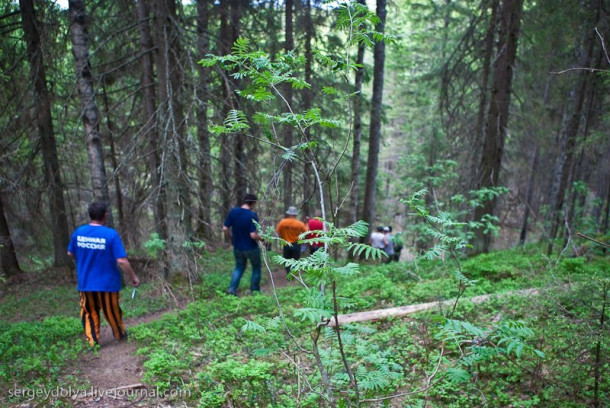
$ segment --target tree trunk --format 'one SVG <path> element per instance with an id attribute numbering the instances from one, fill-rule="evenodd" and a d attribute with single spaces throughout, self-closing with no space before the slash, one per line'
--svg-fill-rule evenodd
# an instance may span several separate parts
<path id="1" fill-rule="evenodd" d="M 373 88 L 372 93 L 369 144 L 363 211 L 363 220 L 369 224 L 369 236 L 372 224 L 375 220 L 375 209 L 378 167 L 381 138 L 382 104 L 384 77 L 385 45 L 384 41 L 379 41 L 375 44 L 374 51 L 374 65 Z M 376 27 L 377 32 L 383 33 L 386 19 L 386 0 L 377 0 L 376 7 L 376 13 L 380 20 Z"/>
<path id="2" fill-rule="evenodd" d="M 443 90 L 448 88 L 449 75 L 447 74 L 448 62 L 446 62 L 447 56 L 447 51 L 452 9 L 451 0 L 445 0 L 444 14 L 444 25 L 442 33 L 441 54 L 441 60 L 443 63 L 440 88 L 442 93 L 439 96 L 440 105 L 439 106 L 439 111 L 442 111 L 443 97 Z M 438 158 L 439 140 L 439 135 L 436 126 L 431 125 L 430 136 L 422 150 L 422 153 L 427 153 L 427 168 L 430 169 L 434 166 Z M 426 188 L 428 192 L 425 197 L 426 206 L 430 209 L 433 204 L 434 206 L 435 188 L 432 178 L 428 176 L 426 184 Z M 388 185 L 386 196 L 389 194 L 389 178 Z"/>
<path id="3" fill-rule="evenodd" d="M 175 28 L 176 14 L 176 5 L 175 0 L 159 0 L 156 8 L 158 15 L 158 71 L 159 98 L 162 129 L 161 136 L 163 155 L 161 182 L 166 194 L 165 206 L 167 213 L 167 259 L 169 267 L 168 273 L 179 272 L 187 274 L 187 258 L 184 252 L 184 245 L 190 237 L 191 229 L 189 192 L 186 183 L 187 164 L 185 160 L 185 129 L 182 108 L 179 100 L 180 86 L 182 81 L 178 56 L 180 52 L 180 46 Z"/>
<path id="4" fill-rule="evenodd" d="M 358 221 L 360 192 L 359 185 L 360 161 L 360 155 L 362 132 L 362 106 L 363 98 L 361 94 L 364 75 L 364 69 L 363 65 L 364 61 L 365 48 L 364 44 L 359 44 L 356 64 L 361 65 L 356 70 L 355 76 L 354 91 L 355 96 L 353 100 L 353 144 L 351 164 L 351 181 L 352 185 L 351 196 L 351 210 L 350 221 L 353 223 Z M 362 5 L 366 5 L 365 0 L 357 0 Z"/>
<path id="5" fill-rule="evenodd" d="M 208 118 L 207 114 L 209 93 L 209 80 L 210 68 L 199 66 L 199 76 L 197 94 L 198 101 L 197 110 L 197 130 L 199 145 L 200 160 L 199 167 L 199 215 L 200 221 L 198 233 L 201 237 L 211 238 L 213 230 L 211 222 L 212 192 L 212 176 L 211 157 L 210 134 L 208 130 Z M 210 38 L 209 31 L 209 13 L 208 4 L 209 0 L 201 0 L 197 2 L 197 7 L 198 55 L 203 56 L 209 53 Z"/>
<path id="6" fill-rule="evenodd" d="M 234 161 L 235 193 L 237 197 L 236 203 L 242 200 L 247 192 L 246 140 L 246 136 L 241 133 L 234 134 L 234 148 L 233 155 Z M 231 0 L 230 5 L 231 46 L 239 39 L 240 33 L 241 8 L 242 0 Z M 233 109 L 239 109 L 239 103 L 234 94 L 235 86 L 233 81 L 228 81 L 230 98 L 232 99 L 232 103 Z"/>
<path id="7" fill-rule="evenodd" d="M 500 21 L 497 54 L 495 60 L 490 104 L 487 119 L 486 129 L 481 161 L 479 168 L 479 179 L 478 188 L 489 188 L 498 186 L 499 176 L 504 149 L 504 145 L 508 121 L 513 73 L 513 67 L 515 62 L 522 10 L 523 6 L 523 0 L 503 0 L 500 10 Z M 477 228 L 475 232 L 474 252 L 488 252 L 491 241 L 491 234 L 484 234 L 482 228 Z M 474 212 L 475 221 L 481 220 L 485 214 L 493 215 L 497 200 L 495 198 L 485 202 L 482 206 L 476 208 Z"/>
<path id="8" fill-rule="evenodd" d="M 606 179 L 608 180 L 607 187 L 607 192 L 605 210 L 602 226 L 601 231 L 600 231 L 603 235 L 607 235 L 608 234 L 608 230 L 610 214 L 610 176 Z"/>
<path id="9" fill-rule="evenodd" d="M 122 239 L 125 245 L 129 245 L 130 239 L 130 232 L 125 223 L 125 220 L 123 204 L 123 196 L 121 188 L 118 163 L 114 140 L 114 127 L 112 122 L 109 117 L 110 113 L 110 109 L 108 100 L 108 96 L 106 91 L 106 87 L 102 85 L 102 98 L 106 115 L 107 122 L 108 136 L 110 151 L 110 158 L 113 170 L 114 177 L 114 184 L 117 203 L 118 221 L 120 231 L 123 232 Z"/>
<path id="10" fill-rule="evenodd" d="M 287 160 L 283 168 L 283 201 L 285 209 L 294 204 L 293 197 L 293 176 L 292 178 L 293 166 L 291 160 Z M 285 52 L 288 53 L 294 51 L 293 24 L 293 0 L 285 0 Z M 285 147 L 290 148 L 293 144 L 293 131 L 292 126 L 286 125 L 284 128 L 284 136 L 283 143 Z M 293 92 L 291 83 L 286 83 L 284 86 L 284 96 L 288 105 L 292 106 Z"/>
<path id="11" fill-rule="evenodd" d="M 221 213 L 226 214 L 232 208 L 232 187 L 231 182 L 233 179 L 231 172 L 232 151 L 234 135 L 230 134 L 221 135 L 220 158 L 220 165 L 221 209 Z M 231 33 L 229 21 L 229 0 L 220 0 L 219 10 L 220 12 L 220 35 L 218 38 L 217 50 L 219 55 L 227 55 L 230 53 L 231 41 Z M 220 70 L 220 90 L 222 107 L 220 111 L 221 117 L 218 119 L 223 122 L 229 111 L 236 108 L 232 105 L 233 99 L 231 94 L 232 90 L 226 72 Z"/>
<path id="12" fill-rule="evenodd" d="M 280 28 L 278 26 L 276 17 L 279 15 L 278 10 L 275 9 L 279 2 L 273 1 L 268 1 L 268 8 L 264 10 L 267 32 L 271 32 L 274 33 L 278 32 Z M 279 41 L 270 40 L 268 44 L 269 49 L 268 50 L 270 56 L 275 58 L 280 49 L 280 45 Z"/>
<path id="13" fill-rule="evenodd" d="M 19 265 L 9 228 L 3 202 L 2 196 L 0 194 L 0 276 L 10 277 L 21 273 L 22 271 Z M 67 253 L 67 247 L 63 249 Z"/>
<path id="14" fill-rule="evenodd" d="M 550 205 L 551 215 L 551 224 L 547 252 L 549 256 L 553 251 L 553 242 L 557 234 L 560 224 L 563 224 L 563 210 L 565 195 L 572 166 L 577 142 L 578 133 L 586 92 L 588 80 L 591 74 L 587 71 L 581 70 L 578 74 L 578 78 L 575 84 L 575 89 L 571 92 L 574 96 L 570 110 L 571 114 L 568 118 L 563 129 L 561 137 L 561 151 L 557 160 L 552 184 Z M 592 61 L 595 36 L 593 28 L 599 19 L 599 12 L 601 5 L 600 0 L 591 0 L 589 4 L 593 18 L 590 24 L 585 25 L 587 32 L 584 36 L 582 57 L 579 62 L 579 67 L 590 67 Z"/>
<path id="15" fill-rule="evenodd" d="M 312 41 L 314 36 L 314 29 L 311 16 L 312 7 L 311 6 L 311 0 L 305 0 L 304 17 L 303 23 L 305 35 L 304 53 L 305 55 L 304 80 L 313 87 L 312 81 L 313 77 L 313 71 L 312 67 L 313 61 Z M 310 161 L 315 159 L 314 155 L 310 153 L 305 154 L 309 157 L 303 165 L 303 213 L 307 215 L 312 215 L 310 202 L 315 190 L 315 183 L 312 183 L 313 177 Z M 307 111 L 312 108 L 313 94 L 313 89 L 304 88 L 303 110 Z M 305 131 L 305 137 L 307 141 L 311 140 L 311 133 L 309 127 Z M 320 206 L 316 204 L 316 207 Z"/>
<path id="16" fill-rule="evenodd" d="M 70 260 L 67 254 L 67 248 L 69 241 L 69 233 L 63 189 L 64 189 L 60 170 L 53 124 L 51 113 L 51 104 L 46 82 L 46 70 L 44 64 L 42 50 L 40 44 L 40 35 L 37 28 L 38 24 L 35 17 L 34 5 L 32 0 L 20 0 L 20 5 L 23 31 L 27 44 L 28 57 L 30 62 L 32 82 L 34 87 L 34 106 L 36 110 L 37 123 L 45 170 L 45 179 L 49 187 L 49 203 L 54 251 L 54 266 L 61 267 L 70 265 Z"/>
<path id="17" fill-rule="evenodd" d="M 142 80 L 143 100 L 146 116 L 146 120 L 142 130 L 147 144 L 146 150 L 147 164 L 151 179 L 151 195 L 153 198 L 153 215 L 155 226 L 155 231 L 161 239 L 167 239 L 167 230 L 165 206 L 164 204 L 165 198 L 164 188 L 161 185 L 159 173 L 160 169 L 159 142 L 159 135 L 156 124 L 156 119 L 157 101 L 155 87 L 153 49 L 154 45 L 149 22 L 149 11 L 147 8 L 147 1 L 137 1 L 138 24 L 140 35 L 140 46 L 142 53 Z"/>
<path id="18" fill-rule="evenodd" d="M 102 138 L 99 130 L 100 118 L 99 110 L 95 101 L 94 79 L 89 62 L 89 44 L 87 28 L 87 19 L 84 0 L 69 0 L 69 7 L 72 47 L 75 62 L 77 81 L 77 86 L 82 102 L 82 114 L 92 182 L 92 187 L 95 201 L 102 202 L 110 205 L 103 151 Z M 108 225 L 113 226 L 112 211 L 108 211 Z"/>
<path id="19" fill-rule="evenodd" d="M 491 0 L 491 12 L 488 29 L 486 33 L 485 42 L 485 49 L 483 63 L 483 68 L 481 76 L 480 94 L 477 118 L 477 125 L 474 137 L 475 139 L 472 160 L 473 158 L 474 170 L 470 173 L 474 176 L 472 185 L 475 189 L 480 180 L 478 175 L 479 169 L 479 165 L 481 161 L 481 152 L 486 130 L 485 115 L 488 108 L 488 87 L 491 65 L 491 61 L 493 50 L 493 46 L 496 33 L 498 0 Z M 487 1 L 485 1 L 482 6 L 487 7 Z"/>
<path id="20" fill-rule="evenodd" d="M 455 299 L 424 303 L 381 309 L 338 315 L 336 319 L 330 319 L 328 326 L 331 327 L 341 326 L 349 324 L 383 320 L 390 318 L 395 319 L 419 312 L 434 309 L 445 309 L 455 304 Z M 505 292 L 499 295 L 480 295 L 469 298 L 468 301 L 474 304 L 478 304 L 506 296 L 513 296 L 517 295 L 525 297 L 537 296 L 540 292 L 536 289 L 523 289 L 513 291 Z"/>
<path id="21" fill-rule="evenodd" d="M 535 181 L 535 173 L 536 175 L 539 159 L 539 147 L 540 146 L 536 145 L 533 156 L 532 161 L 528 183 L 525 203 L 525 207 L 521 231 L 520 236 L 520 244 L 524 245 L 526 240 L 528 227 L 528 221 L 531 210 Z"/>
<path id="22" fill-rule="evenodd" d="M 586 207 L 588 191 L 583 191 L 574 187 L 574 182 L 581 181 L 585 186 L 589 186 L 589 182 L 592 174 L 597 165 L 597 160 L 599 153 L 595 150 L 592 155 L 587 154 L 586 146 L 590 131 L 597 124 L 599 116 L 603 113 L 596 106 L 603 106 L 603 102 L 599 100 L 597 90 L 603 77 L 595 76 L 591 80 L 591 85 L 587 87 L 587 107 L 584 113 L 584 127 L 582 141 L 579 148 L 578 160 L 574 163 L 574 168 L 572 172 L 571 189 L 571 194 L 568 214 L 567 225 L 572 226 L 575 219 L 583 219 L 586 215 Z M 603 48 L 600 47 L 598 56 L 595 62 L 595 66 L 600 67 L 603 55 Z M 564 239 L 564 247 L 568 245 L 569 234 L 565 234 Z"/>

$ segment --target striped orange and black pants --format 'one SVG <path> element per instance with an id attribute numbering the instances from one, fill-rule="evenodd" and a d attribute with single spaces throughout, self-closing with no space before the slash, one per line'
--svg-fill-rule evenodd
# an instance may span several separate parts
<path id="1" fill-rule="evenodd" d="M 113 332 L 114 337 L 118 340 L 127 337 L 122 318 L 122 311 L 119 305 L 119 292 L 79 292 L 80 297 L 81 315 L 81 319 L 84 330 L 89 343 L 92 347 L 96 344 L 99 344 L 100 326 L 100 308 L 103 312 L 106 320 L 109 324 Z"/>

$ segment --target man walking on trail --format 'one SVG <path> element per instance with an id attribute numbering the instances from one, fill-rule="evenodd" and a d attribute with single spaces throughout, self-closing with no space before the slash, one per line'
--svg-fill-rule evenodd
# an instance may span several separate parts
<path id="1" fill-rule="evenodd" d="M 71 238 L 68 249 L 68 255 L 75 259 L 77 271 L 77 288 L 80 297 L 81 319 L 86 336 L 91 347 L 99 344 L 100 324 L 100 317 L 99 312 L 101 308 L 106 319 L 112 329 L 114 337 L 118 340 L 125 339 L 127 335 L 122 319 L 122 311 L 119 305 L 119 293 L 121 289 L 121 270 L 129 276 L 134 286 L 139 286 L 140 282 L 129 261 L 119 234 L 113 229 L 105 226 L 107 219 L 107 207 L 104 203 L 93 202 L 88 209 L 90 223 L 77 228 Z"/>
<path id="2" fill-rule="evenodd" d="M 293 259 L 297 260 L 300 259 L 301 251 L 301 246 L 296 243 L 300 234 L 307 231 L 305 224 L 296 218 L 298 212 L 295 206 L 290 206 L 286 212 L 286 216 L 277 224 L 276 231 L 279 237 L 288 242 L 283 248 L 283 252 L 282 256 L 286 259 Z M 286 273 L 290 273 L 290 267 L 286 266 Z"/>
<path id="3" fill-rule="evenodd" d="M 246 194 L 242 206 L 231 209 L 227 216 L 223 226 L 223 230 L 225 234 L 232 242 L 235 261 L 235 266 L 227 293 L 232 295 L 237 296 L 240 281 L 249 260 L 252 266 L 252 273 L 250 289 L 251 293 L 260 292 L 261 268 L 261 262 L 260 251 L 257 243 L 261 238 L 256 229 L 255 220 L 258 224 L 258 217 L 255 211 L 251 211 L 257 202 L 257 196 L 253 194 Z"/>

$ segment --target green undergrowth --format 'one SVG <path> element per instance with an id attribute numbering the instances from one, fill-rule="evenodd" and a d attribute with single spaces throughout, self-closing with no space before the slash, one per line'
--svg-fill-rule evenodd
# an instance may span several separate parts
<path id="1" fill-rule="evenodd" d="M 136 294 L 132 298 L 134 287 L 127 287 L 122 290 L 120 294 L 121 309 L 123 310 L 123 316 L 125 319 L 136 318 L 160 311 L 175 307 L 175 299 L 171 296 L 169 292 L 165 291 L 159 280 L 157 281 L 142 285 L 136 289 Z M 183 296 L 181 293 L 179 296 Z"/>
<path id="2" fill-rule="evenodd" d="M 595 345 L 593 333 L 583 334 L 581 328 L 595 324 L 595 291 L 590 287 L 591 277 L 608 278 L 608 260 L 576 258 L 558 261 L 544 257 L 534 247 L 492 253 L 463 260 L 464 275 L 478 282 L 464 293 L 453 318 L 474 323 L 484 330 L 493 327 L 518 333 L 522 337 L 491 354 L 470 356 L 472 363 L 452 368 L 436 378 L 436 386 L 427 391 L 426 399 L 436 406 L 577 406 L 580 400 L 593 400 L 591 366 L 583 367 L 563 358 L 567 345 L 577 345 L 581 350 Z M 276 302 L 271 294 L 235 298 L 224 294 L 231 270 L 225 264 L 220 274 L 209 271 L 195 289 L 205 300 L 195 302 L 181 312 L 134 328 L 134 335 L 141 347 L 139 352 L 145 357 L 145 380 L 162 389 L 188 388 L 191 392 L 190 404 L 201 406 L 319 406 L 323 401 L 314 395 L 302 393 L 303 377 L 296 369 L 295 359 L 306 360 L 312 374 L 316 372 L 315 360 L 306 354 L 299 357 L 299 347 L 311 345 L 309 326 L 293 312 L 304 304 L 295 286 L 277 290 L 284 318 L 279 317 Z M 399 319 L 345 326 L 342 335 L 348 359 L 353 362 L 363 398 L 373 399 L 425 387 L 425 377 L 433 372 L 439 359 L 458 352 L 456 344 L 445 344 L 444 356 L 439 355 L 444 343 L 438 339 L 441 328 L 436 317 L 445 312 L 436 310 Z M 357 276 L 337 281 L 337 292 L 343 313 L 452 299 L 457 293 L 455 279 L 447 273 L 443 261 L 420 261 L 416 263 L 395 263 L 363 266 Z M 322 331 L 322 358 L 334 385 L 339 388 L 350 383 L 347 374 L 338 368 L 341 359 L 330 329 Z M 555 302 L 563 296 L 568 299 L 575 294 L 570 285 L 578 286 L 592 298 L 578 313 L 566 319 L 565 310 Z M 481 304 L 474 304 L 467 299 L 480 294 L 500 294 Z M 402 406 L 417 406 L 425 401 L 422 393 L 407 398 Z M 510 291 L 538 287 L 541 294 L 528 296 Z M 567 369 L 581 373 L 572 381 L 566 381 Z M 602 398 L 609 390 L 605 377 L 601 382 Z M 241 292 L 246 293 L 249 277 L 245 274 Z M 540 318 L 545 312 L 549 317 L 541 323 Z M 544 385 L 555 381 L 550 391 Z M 320 381 L 319 376 L 313 375 L 313 381 Z M 230 265 L 230 256 L 223 259 Z M 581 390 L 579 383 L 588 385 Z"/>
<path id="3" fill-rule="evenodd" d="M 0 394 L 0 405 L 5 401 L 44 401 L 45 406 L 52 401 L 52 396 L 43 394 L 79 383 L 78 379 L 65 370 L 81 358 L 92 358 L 86 354 L 91 353 L 85 339 L 80 318 L 79 296 L 74 284 L 60 284 L 53 288 L 47 283 L 37 285 L 27 282 L 19 288 L 15 288 L 0 301 L 0 389 L 5 391 Z M 156 311 L 166 309 L 172 305 L 172 298 L 163 292 L 162 288 L 156 281 L 142 285 L 138 290 L 135 297 L 131 299 L 133 288 L 128 287 L 121 290 L 121 304 L 124 318 L 128 319 L 144 316 Z M 102 317 L 102 325 L 107 325 L 106 321 Z"/>
<path id="4" fill-rule="evenodd" d="M 8 322 L 29 321 L 41 320 L 48 317 L 55 316 L 78 316 L 78 295 L 75 285 L 62 285 L 60 286 L 39 288 L 27 286 L 22 288 L 18 291 L 7 294 L 0 303 L 0 321 Z"/>
<path id="5" fill-rule="evenodd" d="M 373 405 L 383 405 L 381 398 L 426 388 L 427 378 L 440 366 L 432 387 L 423 392 L 388 400 L 386 406 L 440 406 L 444 407 L 503 406 L 575 407 L 609 399 L 610 378 L 596 374 L 609 372 L 609 328 L 600 324 L 610 271 L 607 257 L 549 259 L 536 247 L 489 253 L 461 261 L 465 277 L 477 282 L 466 289 L 451 319 L 443 322 L 452 305 L 404 317 L 344 326 L 341 334 L 346 356 L 358 380 L 361 399 L 377 400 Z M 189 390 L 189 399 L 169 401 L 202 407 L 243 406 L 316 407 L 323 403 L 321 395 L 306 391 L 320 388 L 321 380 L 315 357 L 301 350 L 311 350 L 311 324 L 296 311 L 313 306 L 295 281 L 277 291 L 277 301 L 273 293 L 246 296 L 250 275 L 249 269 L 242 280 L 241 297 L 225 295 L 233 264 L 232 252 L 220 250 L 200 257 L 198 279 L 175 279 L 168 285 L 152 282 L 142 286 L 132 301 L 130 287 L 121 294 L 125 317 L 135 317 L 173 306 L 175 296 L 187 296 L 196 299 L 181 310 L 168 313 L 155 320 L 130 327 L 130 341 L 135 341 L 144 360 L 144 382 L 161 390 Z M 74 317 L 65 317 L 62 306 L 54 309 L 45 298 L 47 287 L 24 296 L 5 299 L 0 306 L 1 388 L 53 386 L 66 379 L 65 366 L 86 352 L 78 316 L 78 297 L 67 288 L 59 291 L 54 301 L 71 303 Z M 357 275 L 336 280 L 340 314 L 454 299 L 458 292 L 450 267 L 441 260 L 363 265 Z M 350 380 L 343 367 L 335 336 L 330 328 L 324 328 L 318 341 L 320 356 L 333 388 L 346 389 Z M 41 303 L 50 317 L 10 323 L 15 309 L 28 316 Z M 497 294 L 484 303 L 474 304 L 468 298 L 482 294 Z M 538 289 L 536 296 L 510 292 L 528 288 Z M 458 359 L 466 344 L 470 351 Z M 263 270 L 263 284 L 269 277 Z"/>
<path id="6" fill-rule="evenodd" d="M 41 321 L 10 323 L 0 321 L 0 387 L 4 392 L 0 399 L 20 401 L 36 399 L 40 400 L 45 399 L 39 394 L 35 396 L 31 393 L 54 389 L 68 381 L 68 376 L 64 371 L 71 361 L 75 360 L 85 351 L 86 347 L 82 339 L 82 327 L 79 319 L 72 317 L 57 316 L 45 318 Z"/>

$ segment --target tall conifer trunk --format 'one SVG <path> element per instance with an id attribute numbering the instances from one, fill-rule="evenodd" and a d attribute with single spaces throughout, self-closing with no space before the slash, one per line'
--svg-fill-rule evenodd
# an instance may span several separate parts
<path id="1" fill-rule="evenodd" d="M 20 0 L 22 23 L 30 64 L 32 82 L 34 89 L 34 106 L 36 110 L 37 124 L 45 170 L 45 180 L 49 187 L 49 203 L 54 251 L 54 266 L 67 266 L 71 263 L 67 253 L 67 248 L 69 240 L 69 234 L 64 196 L 54 130 L 51 113 L 51 102 L 46 83 L 46 73 L 38 28 L 39 23 L 36 21 L 33 0 Z"/>
<path id="2" fill-rule="evenodd" d="M 524 213 L 520 235 L 520 244 L 524 246 L 526 239 L 528 230 L 529 216 L 531 211 L 532 201 L 534 189 L 535 179 L 535 175 L 538 169 L 539 157 L 539 153 L 540 149 L 538 145 L 536 145 L 535 148 L 530 169 L 530 173 L 528 181 L 525 204 L 525 208 Z"/>
<path id="3" fill-rule="evenodd" d="M 362 139 L 362 109 L 363 97 L 361 94 L 364 75 L 364 60 L 365 48 L 364 44 L 359 44 L 356 63 L 361 66 L 356 69 L 354 84 L 353 115 L 353 143 L 351 163 L 351 181 L 352 185 L 351 196 L 351 204 L 350 221 L 353 223 L 358 221 L 359 210 L 360 190 L 359 184 L 361 139 Z M 357 0 L 362 5 L 366 5 L 365 0 Z"/>
<path id="4" fill-rule="evenodd" d="M 235 192 L 236 198 L 235 203 L 241 202 L 247 191 L 247 177 L 246 136 L 241 133 L 234 134 L 234 147 L 233 151 L 234 167 L 233 173 L 234 175 Z M 231 33 L 230 40 L 232 45 L 239 39 L 241 27 L 240 26 L 242 0 L 230 0 L 230 23 Z M 239 103 L 235 95 L 235 86 L 233 81 L 228 81 L 229 90 L 228 88 L 229 96 L 232 100 L 231 105 L 235 109 L 239 109 Z"/>
<path id="5" fill-rule="evenodd" d="M 383 41 L 379 41 L 375 44 L 374 51 L 374 70 L 369 140 L 369 144 L 363 212 L 363 220 L 368 223 L 371 228 L 374 221 L 375 211 L 377 180 L 380 146 L 381 140 L 382 102 L 384 77 L 385 45 Z M 386 19 L 386 0 L 377 0 L 376 7 L 376 13 L 380 20 L 376 27 L 376 31 L 383 33 Z"/>
<path id="6" fill-rule="evenodd" d="M 509 111 L 512 88 L 513 70 L 516 56 L 523 0 L 503 0 L 500 9 L 500 20 L 497 53 L 493 69 L 493 75 L 490 104 L 488 112 L 486 128 L 479 173 L 478 188 L 489 188 L 499 186 L 499 176 L 503 155 L 509 115 Z M 490 234 L 483 234 L 483 228 L 479 228 L 475 232 L 474 252 L 488 252 L 491 241 Z M 474 220 L 481 220 L 485 214 L 493 215 L 496 205 L 496 199 L 490 199 L 475 209 Z"/>
<path id="7" fill-rule="evenodd" d="M 231 134 L 225 134 L 221 136 L 220 147 L 220 183 L 221 205 L 221 214 L 227 214 L 232 205 L 232 181 L 233 179 L 231 171 L 232 155 L 232 149 L 234 136 Z M 217 46 L 219 55 L 227 55 L 230 53 L 231 41 L 231 31 L 229 21 L 229 0 L 220 0 L 219 10 L 220 14 L 220 33 Z M 227 73 L 221 70 L 219 73 L 220 77 L 220 88 L 221 98 L 220 121 L 224 121 L 229 111 L 236 108 L 232 105 L 233 101 L 231 93 L 232 91 Z"/>
<path id="8" fill-rule="evenodd" d="M 159 108 L 160 116 L 162 149 L 163 153 L 161 180 L 166 195 L 167 241 L 166 250 L 169 269 L 166 274 L 176 272 L 187 274 L 187 258 L 184 252 L 184 243 L 190 239 L 191 232 L 190 202 L 187 174 L 188 170 L 185 149 L 185 127 L 180 95 L 180 87 L 182 82 L 180 66 L 178 56 L 181 50 L 176 29 L 176 0 L 158 0 L 156 9 L 158 18 L 157 24 L 158 64 Z"/>
<path id="9" fill-rule="evenodd" d="M 151 179 L 151 188 L 152 204 L 155 232 L 163 239 L 167 239 L 167 228 L 165 206 L 165 194 L 160 179 L 159 133 L 156 126 L 157 120 L 156 116 L 157 100 L 155 86 L 153 49 L 154 45 L 152 34 L 150 29 L 148 3 L 140 0 L 137 3 L 138 26 L 140 34 L 140 48 L 143 54 L 141 60 L 143 101 L 146 117 L 142 131 L 145 136 L 146 144 L 145 150 L 147 159 L 147 165 Z"/>
<path id="10" fill-rule="evenodd" d="M 14 276 L 21 273 L 22 271 L 19 265 L 15 250 L 14 245 L 6 217 L 6 212 L 3 203 L 2 197 L 0 194 L 0 274 L 9 277 Z M 67 255 L 67 247 L 63 250 L 65 250 Z"/>
<path id="11" fill-rule="evenodd" d="M 293 199 L 293 165 L 291 161 L 287 160 L 283 168 L 283 179 L 284 183 L 283 187 L 283 197 L 284 209 L 294 204 Z M 286 53 L 292 52 L 294 49 L 293 26 L 293 0 L 285 0 L 285 44 L 284 49 Z M 288 125 L 283 127 L 284 137 L 283 142 L 284 146 L 288 148 L 293 145 L 293 135 L 292 126 Z M 291 83 L 286 83 L 284 87 L 284 96 L 288 105 L 292 106 L 293 92 Z"/>
<path id="12" fill-rule="evenodd" d="M 131 233 L 127 228 L 125 222 L 125 217 L 123 205 L 123 197 L 120 180 L 120 175 L 116 149 L 114 139 L 114 125 L 112 121 L 109 117 L 110 113 L 110 107 L 106 88 L 102 83 L 102 95 L 103 105 L 106 116 L 106 125 L 108 132 L 108 139 L 110 150 L 110 154 L 109 154 L 114 176 L 114 189 L 116 197 L 118 218 L 118 224 L 122 233 L 123 231 L 122 238 L 123 242 L 126 246 L 129 245 Z"/>
<path id="13" fill-rule="evenodd" d="M 551 191 L 550 207 L 551 211 L 551 225 L 549 235 L 549 241 L 546 254 L 551 255 L 553 248 L 553 242 L 557 234 L 560 224 L 563 224 L 564 218 L 563 210 L 566 191 L 573 163 L 581 117 L 590 73 L 582 69 L 578 74 L 578 78 L 571 93 L 575 98 L 568 99 L 568 103 L 572 102 L 569 115 L 561 133 L 561 151 L 557 159 Z M 582 56 L 578 63 L 580 67 L 590 67 L 593 57 L 593 51 L 595 36 L 593 29 L 599 18 L 601 4 L 601 0 L 590 0 L 589 5 L 591 16 L 591 24 L 585 24 L 586 33 L 583 41 Z"/>
<path id="14" fill-rule="evenodd" d="M 92 187 L 95 201 L 103 202 L 110 205 L 103 151 L 102 137 L 99 129 L 100 121 L 100 114 L 95 99 L 94 79 L 89 60 L 89 41 L 87 27 L 87 18 L 84 0 L 69 0 L 70 24 L 72 47 L 75 62 L 77 81 L 77 87 L 81 98 L 82 108 L 82 115 L 85 133 L 85 138 L 89 159 L 89 164 L 92 181 Z M 108 225 L 113 226 L 112 211 L 108 211 Z"/>
<path id="15" fill-rule="evenodd" d="M 497 16 L 498 4 L 499 0 L 490 0 L 491 13 L 489 19 L 489 24 L 485 39 L 485 49 L 483 61 L 483 67 L 480 82 L 480 91 L 479 104 L 477 116 L 477 123 L 474 136 L 475 140 L 472 158 L 473 168 L 472 173 L 474 176 L 471 182 L 475 189 L 479 182 L 479 176 L 482 146 L 485 139 L 486 126 L 485 115 L 488 109 L 488 103 L 489 91 L 488 87 L 491 67 L 494 40 L 496 35 Z M 482 3 L 486 11 L 488 2 L 486 1 Z"/>
<path id="16" fill-rule="evenodd" d="M 304 54 L 305 58 L 304 77 L 305 81 L 312 86 L 312 89 L 304 88 L 303 110 L 308 111 L 312 106 L 313 96 L 313 83 L 312 85 L 313 71 L 312 67 L 313 61 L 312 41 L 314 34 L 314 29 L 311 15 L 312 9 L 311 4 L 311 0 L 305 0 L 303 24 L 305 33 L 305 42 L 304 46 L 305 50 Z M 303 165 L 303 213 L 307 215 L 312 214 L 310 202 L 315 190 L 313 181 L 313 174 L 310 161 L 314 159 L 312 152 L 305 152 L 308 158 Z M 309 127 L 305 131 L 305 137 L 307 141 L 311 140 L 311 133 Z"/>
<path id="17" fill-rule="evenodd" d="M 608 177 L 607 175 L 606 194 L 606 209 L 600 230 L 601 233 L 605 235 L 608 234 L 608 227 L 610 216 L 610 174 Z"/>
<path id="18" fill-rule="evenodd" d="M 209 78 L 210 68 L 200 66 L 197 93 L 198 100 L 197 111 L 197 129 L 200 159 L 199 168 L 199 214 L 200 222 L 198 232 L 201 237 L 211 238 L 213 229 L 211 222 L 212 192 L 212 177 L 211 156 L 210 135 L 208 129 L 208 118 L 207 114 L 209 93 Z M 197 47 L 199 55 L 203 56 L 210 52 L 209 48 L 210 44 L 209 25 L 209 10 L 208 6 L 209 0 L 201 0 L 197 2 L 197 26 L 198 38 Z"/>

